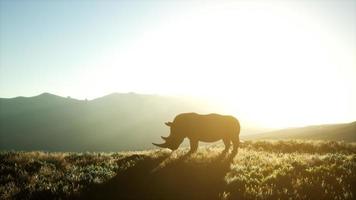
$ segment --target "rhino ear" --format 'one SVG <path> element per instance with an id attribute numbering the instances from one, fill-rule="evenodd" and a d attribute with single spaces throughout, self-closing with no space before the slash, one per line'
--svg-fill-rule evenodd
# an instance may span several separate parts
<path id="1" fill-rule="evenodd" d="M 166 125 L 170 127 L 171 127 L 173 123 L 171 122 L 165 122 Z"/>

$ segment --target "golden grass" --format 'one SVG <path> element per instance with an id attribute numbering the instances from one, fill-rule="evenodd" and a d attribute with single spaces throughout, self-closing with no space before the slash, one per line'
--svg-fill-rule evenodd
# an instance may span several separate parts
<path id="1" fill-rule="evenodd" d="M 215 199 L 355 199 L 356 177 L 356 143 L 317 141 L 293 141 L 247 141 L 242 144 L 238 154 L 231 160 L 221 154 L 223 147 L 219 145 L 205 146 L 200 148 L 196 154 L 186 156 L 188 149 L 182 148 L 171 154 L 168 150 L 151 150 L 134 152 L 91 153 L 49 152 L 0 152 L 0 199 L 48 199 L 83 198 L 95 192 L 108 198 L 123 197 L 129 196 L 133 199 L 140 199 L 144 196 L 176 199 L 185 198 L 204 199 L 208 197 Z M 152 181 L 152 186 L 141 186 L 142 182 Z M 110 187 L 122 187 L 117 191 L 106 191 Z M 126 185 L 132 185 L 132 189 L 125 189 Z M 135 193 L 131 194 L 133 187 L 137 187 Z M 155 188 L 164 187 L 164 191 Z"/>

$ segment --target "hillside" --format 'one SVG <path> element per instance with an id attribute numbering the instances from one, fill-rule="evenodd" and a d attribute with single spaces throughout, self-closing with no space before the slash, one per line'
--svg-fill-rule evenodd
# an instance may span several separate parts
<path id="1" fill-rule="evenodd" d="M 218 199 L 274 199 L 355 199 L 356 177 L 356 143 L 313 141 L 247 141 L 242 145 L 237 156 L 233 158 L 222 154 L 223 147 L 214 145 L 200 148 L 196 154 L 186 155 L 187 149 L 180 149 L 172 154 L 168 151 L 156 150 L 129 152 L 101 153 L 81 153 L 57 152 L 53 153 L 41 152 L 0 152 L 0 199 L 147 199 L 209 199 L 213 200 Z"/>
<path id="2" fill-rule="evenodd" d="M 128 93 L 122 94 L 116 93 L 92 100 L 88 101 L 62 97 L 47 93 L 42 94 L 34 97 L 21 97 L 6 99 L 0 99 L 0 149 L 7 150 L 35 150 L 58 151 L 112 151 L 138 149 L 145 149 L 152 147 L 150 143 L 161 139 L 159 135 L 168 135 L 168 130 L 164 125 L 165 121 L 172 120 L 177 113 L 186 112 L 202 112 L 206 111 L 207 104 L 196 100 L 186 99 L 175 97 L 167 97 L 155 95 L 144 95 L 132 93 Z"/>
<path id="3" fill-rule="evenodd" d="M 351 122 L 353 123 L 338 124 L 320 125 L 295 128 L 291 128 L 274 131 L 260 134 L 253 135 L 249 135 L 244 138 L 248 139 L 305 139 L 328 140 L 333 140 L 340 141 L 342 140 L 350 142 L 356 142 L 356 122 Z"/>
<path id="4" fill-rule="evenodd" d="M 92 100 L 80 100 L 62 97 L 48 93 L 32 97 L 0 98 L 0 150 L 18 150 L 31 151 L 35 150 L 56 151 L 107 151 L 136 150 L 152 148 L 151 142 L 161 142 L 160 135 L 169 135 L 169 131 L 164 122 L 171 120 L 179 113 L 186 112 L 193 112 L 204 113 L 219 112 L 218 108 L 206 102 L 184 98 L 128 93 L 123 94 L 115 93 Z M 348 124 L 326 125 L 287 129 L 258 135 L 249 135 L 249 133 L 258 132 L 262 130 L 242 123 L 241 139 L 318 139 L 335 140 L 356 141 L 356 122 Z"/>

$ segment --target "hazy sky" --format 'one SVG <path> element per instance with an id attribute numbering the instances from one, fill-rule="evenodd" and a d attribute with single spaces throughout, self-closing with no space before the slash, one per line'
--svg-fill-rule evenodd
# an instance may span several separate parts
<path id="1" fill-rule="evenodd" d="M 64 96 L 90 99 L 114 92 L 129 92 L 177 95 L 190 95 L 210 98 L 221 102 L 233 111 L 265 124 L 276 125 L 298 125 L 316 123 L 351 121 L 356 119 L 356 1 L 346 0 L 248 1 L 229 0 L 223 1 L 154 0 L 131 1 L 78 1 L 46 1 L 0 0 L 0 97 L 32 96 L 46 91 Z"/>

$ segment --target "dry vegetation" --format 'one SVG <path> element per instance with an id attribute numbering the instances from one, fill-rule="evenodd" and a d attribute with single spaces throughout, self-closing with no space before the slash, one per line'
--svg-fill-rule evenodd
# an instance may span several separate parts
<path id="1" fill-rule="evenodd" d="M 242 145 L 237 156 L 233 159 L 221 154 L 223 147 L 217 145 L 201 147 L 196 154 L 186 156 L 187 149 L 181 149 L 171 155 L 168 151 L 160 150 L 133 152 L 105 153 L 57 153 L 35 152 L 0 152 L 0 199 L 126 199 L 356 199 L 356 143 L 311 141 L 247 141 Z"/>

